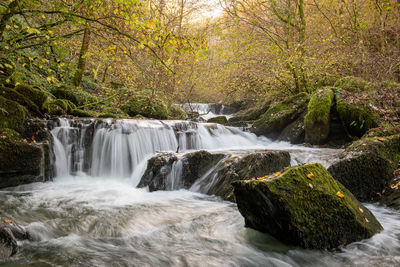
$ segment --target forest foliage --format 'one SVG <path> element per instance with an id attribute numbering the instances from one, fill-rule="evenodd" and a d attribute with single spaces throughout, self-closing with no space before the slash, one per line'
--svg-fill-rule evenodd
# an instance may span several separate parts
<path id="1" fill-rule="evenodd" d="M 87 98 L 96 97 L 85 102 L 87 107 L 103 104 L 121 108 L 131 96 L 147 97 L 152 104 L 155 97 L 168 103 L 207 102 L 239 103 L 246 105 L 262 102 L 271 97 L 281 97 L 305 92 L 310 93 L 322 87 L 335 85 L 355 87 L 361 101 L 384 100 L 390 105 L 397 106 L 400 77 L 400 0 L 281 0 L 222 0 L 218 1 L 200 0 L 115 0 L 111 1 L 91 0 L 5 0 L 0 2 L 0 47 L 2 54 L 11 60 L 17 71 L 6 82 L 16 86 L 21 83 L 43 88 L 49 92 L 65 87 Z M 220 15 L 212 17 L 212 9 L 221 9 Z"/>

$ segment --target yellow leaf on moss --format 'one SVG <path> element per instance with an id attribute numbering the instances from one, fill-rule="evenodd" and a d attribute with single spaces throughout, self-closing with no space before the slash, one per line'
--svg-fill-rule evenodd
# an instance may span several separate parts
<path id="1" fill-rule="evenodd" d="M 339 190 L 336 194 L 338 197 L 343 198 L 344 197 L 344 193 L 343 195 Z"/>
<path id="2" fill-rule="evenodd" d="M 360 212 L 363 213 L 364 212 L 362 208 L 360 206 L 359 208 Z"/>
<path id="3" fill-rule="evenodd" d="M 280 173 L 282 172 L 276 172 L 275 175 L 277 175 L 277 176 L 282 174 Z"/>
<path id="4" fill-rule="evenodd" d="M 307 173 L 307 178 L 311 179 L 315 176 L 311 171 L 308 175 Z"/>

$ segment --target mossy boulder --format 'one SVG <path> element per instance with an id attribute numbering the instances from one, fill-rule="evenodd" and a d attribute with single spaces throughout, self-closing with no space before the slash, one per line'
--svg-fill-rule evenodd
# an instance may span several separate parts
<path id="1" fill-rule="evenodd" d="M 15 71 L 16 68 L 14 63 L 9 59 L 5 57 L 0 57 L 0 82 L 3 83 L 12 76 Z"/>
<path id="2" fill-rule="evenodd" d="M 272 105 L 259 119 L 254 122 L 252 130 L 255 134 L 259 135 L 263 135 L 270 138 L 276 139 L 280 134 L 284 128 L 294 121 L 306 110 L 309 99 L 309 95 L 305 93 L 301 93 L 278 103 Z"/>
<path id="3" fill-rule="evenodd" d="M 256 120 L 270 108 L 271 102 L 267 101 L 263 103 L 250 108 L 245 110 L 242 110 L 236 113 L 235 116 L 229 119 L 229 123 L 231 123 L 243 121 L 252 121 Z"/>
<path id="4" fill-rule="evenodd" d="M 235 155 L 220 153 L 210 153 L 206 151 L 198 151 L 196 152 L 183 154 L 177 153 L 164 153 L 154 157 L 149 160 L 147 169 L 141 180 L 139 187 L 149 186 L 149 191 L 164 190 L 192 189 L 205 194 L 216 195 L 226 200 L 234 201 L 233 190 L 231 183 L 238 179 L 250 179 L 256 176 L 264 174 L 269 174 L 281 170 L 290 165 L 290 156 L 288 152 L 284 151 L 271 151 L 253 152 L 242 155 Z"/>
<path id="5" fill-rule="evenodd" d="M 360 137 L 364 135 L 369 129 L 377 127 L 379 123 L 379 116 L 372 111 L 369 107 L 363 105 L 357 104 L 352 104 L 340 99 L 340 97 L 337 97 L 336 102 L 336 109 L 338 113 L 343 125 L 346 129 L 348 133 L 352 136 Z"/>
<path id="6" fill-rule="evenodd" d="M 213 123 L 224 124 L 228 123 L 228 120 L 227 120 L 226 116 L 217 116 L 215 117 L 211 118 L 206 122 L 210 123 Z"/>
<path id="7" fill-rule="evenodd" d="M 91 112 L 85 110 L 75 108 L 71 109 L 68 113 L 71 115 L 78 117 L 93 117 L 94 114 Z"/>
<path id="8" fill-rule="evenodd" d="M 117 108 L 106 108 L 101 113 L 97 115 L 97 117 L 102 118 L 129 118 L 129 115 L 122 111 L 121 109 Z"/>
<path id="9" fill-rule="evenodd" d="M 148 118 L 163 119 L 167 119 L 169 114 L 168 113 L 168 109 L 166 105 L 162 99 L 154 97 L 146 96 L 134 96 L 129 99 L 121 108 L 124 112 L 131 116 L 141 115 Z"/>
<path id="10" fill-rule="evenodd" d="M 286 243 L 306 248 L 321 249 L 330 249 L 364 239 L 369 238 L 383 229 L 372 213 L 364 206 L 341 184 L 334 180 L 324 167 L 316 162 L 289 168 L 283 172 L 250 181 L 237 181 L 233 183 L 234 191 L 239 210 L 245 219 L 246 226 L 269 234 Z"/>
<path id="11" fill-rule="evenodd" d="M 278 140 L 285 141 L 289 142 L 293 144 L 300 144 L 304 142 L 305 135 L 305 131 L 304 122 L 305 113 L 302 113 L 296 120 L 285 127 L 281 133 L 278 138 Z"/>
<path id="12" fill-rule="evenodd" d="M 15 91 L 16 91 L 22 95 L 29 99 L 42 111 L 46 111 L 47 109 L 47 105 L 49 101 L 48 97 L 46 93 L 40 89 L 31 87 L 26 85 L 19 85 L 15 87 Z"/>
<path id="13" fill-rule="evenodd" d="M 323 144 L 327 139 L 329 135 L 330 129 L 330 113 L 334 98 L 334 91 L 330 88 L 323 88 L 314 92 L 311 97 L 310 101 L 308 105 L 307 113 L 304 119 L 305 135 L 305 142 L 312 144 Z"/>
<path id="14" fill-rule="evenodd" d="M 77 105 L 81 105 L 83 101 L 82 100 L 74 91 L 78 91 L 75 88 L 67 86 L 60 86 L 62 87 L 53 88 L 51 91 L 51 92 L 55 98 L 60 99 L 65 99 L 70 101 L 74 104 Z"/>
<path id="15" fill-rule="evenodd" d="M 352 93 L 360 92 L 369 90 L 371 88 L 372 84 L 367 81 L 366 81 L 361 78 L 351 76 L 347 76 L 340 79 L 335 82 L 334 87 L 336 87 Z"/>
<path id="16" fill-rule="evenodd" d="M 400 134 L 387 137 L 380 137 L 364 138 L 356 141 L 338 156 L 338 161 L 330 166 L 328 170 L 334 178 L 343 184 L 347 188 L 361 201 L 370 201 L 378 199 L 385 188 L 393 177 L 393 171 L 397 168 L 397 164 L 400 159 Z"/>
<path id="17" fill-rule="evenodd" d="M 4 87 L 0 87 L 0 96 L 2 96 L 7 99 L 12 100 L 25 107 L 31 112 L 36 115 L 42 115 L 40 108 L 32 101 L 27 97 L 25 95 L 21 94 L 12 88 Z"/>
<path id="18" fill-rule="evenodd" d="M 169 107 L 168 115 L 169 113 L 169 119 L 176 120 L 185 120 L 186 118 L 186 113 L 182 107 L 183 106 L 176 104 L 174 104 Z"/>
<path id="19" fill-rule="evenodd" d="M 16 102 L 5 98 L 1 96 L 0 97 L 0 128 L 9 128 L 17 131 L 22 132 L 24 128 L 24 121 L 27 115 L 27 112 L 25 108 Z"/>
<path id="20" fill-rule="evenodd" d="M 363 137 L 383 137 L 400 134 L 400 123 L 396 122 L 382 122 L 378 127 L 368 130 Z"/>
<path id="21" fill-rule="evenodd" d="M 48 144 L 41 146 L 43 145 L 36 144 L 36 140 L 29 139 L 29 141 L 21 139 L 20 135 L 12 129 L 1 129 L 0 132 L 0 188 L 15 186 L 22 184 L 36 182 L 44 180 L 45 164 L 49 164 L 48 155 L 50 150 Z"/>

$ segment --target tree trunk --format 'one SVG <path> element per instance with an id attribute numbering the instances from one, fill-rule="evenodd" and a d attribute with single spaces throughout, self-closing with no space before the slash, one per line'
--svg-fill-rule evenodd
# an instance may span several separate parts
<path id="1" fill-rule="evenodd" d="M 79 58 L 78 62 L 77 69 L 74 76 L 73 82 L 75 86 L 79 86 L 82 80 L 83 74 L 85 69 L 86 61 L 86 56 L 88 51 L 90 40 L 90 29 L 85 27 L 82 43 L 81 49 L 79 54 Z"/>

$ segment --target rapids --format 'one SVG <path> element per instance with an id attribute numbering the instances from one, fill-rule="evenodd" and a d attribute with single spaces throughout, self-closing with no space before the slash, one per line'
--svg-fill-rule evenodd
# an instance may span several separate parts
<path id="1" fill-rule="evenodd" d="M 33 240 L 20 243 L 20 252 L 6 265 L 13 266 L 344 266 L 392 266 L 400 264 L 400 216 L 397 212 L 375 204 L 367 205 L 384 227 L 384 231 L 370 239 L 348 245 L 335 251 L 306 250 L 284 245 L 270 236 L 244 227 L 244 220 L 233 203 L 199 193 L 200 187 L 193 186 L 190 191 L 178 189 L 181 166 L 177 160 L 168 179 L 169 191 L 150 192 L 136 187 L 146 167 L 147 159 L 156 153 L 178 150 L 183 153 L 201 149 L 212 151 L 227 151 L 239 154 L 249 150 L 281 149 L 290 151 L 293 165 L 316 160 L 328 167 L 339 151 L 330 149 L 313 149 L 281 142 L 272 142 L 266 138 L 260 138 L 236 128 L 218 125 L 179 121 L 111 120 L 90 120 L 78 121 L 61 119 L 51 125 L 54 140 L 55 170 L 57 174 L 53 182 L 29 184 L 0 191 L 0 204 L 3 213 L 26 227 L 32 234 Z"/>

